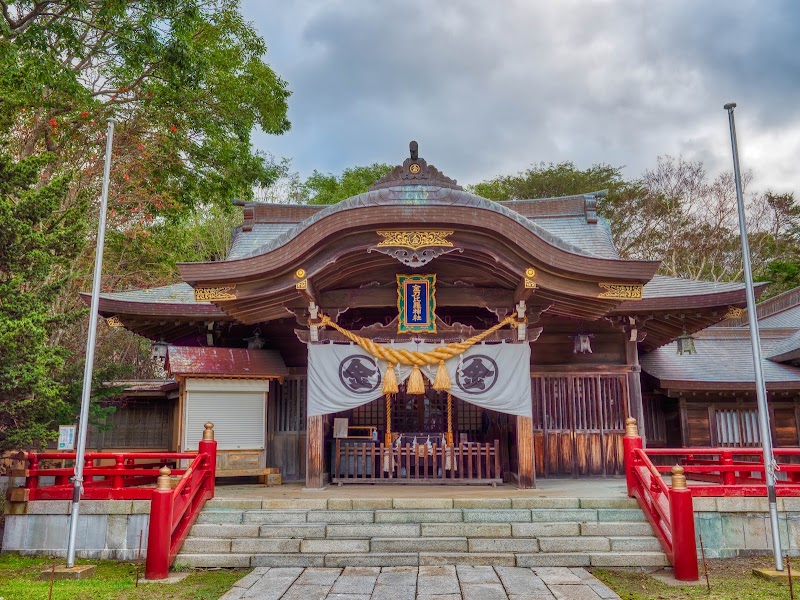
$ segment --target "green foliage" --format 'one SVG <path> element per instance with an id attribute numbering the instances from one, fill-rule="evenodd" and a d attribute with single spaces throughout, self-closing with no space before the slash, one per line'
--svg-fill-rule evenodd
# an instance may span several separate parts
<path id="1" fill-rule="evenodd" d="M 76 317 L 76 313 L 57 313 L 52 306 L 66 284 L 71 261 L 81 252 L 86 235 L 86 223 L 83 213 L 84 202 L 76 202 L 71 209 L 59 210 L 63 198 L 68 192 L 70 178 L 67 173 L 42 184 L 39 179 L 49 157 L 42 155 L 16 162 L 7 153 L 0 153 L 0 294 L 0 435 L 0 448 L 17 447 L 46 441 L 53 436 L 52 422 L 59 419 L 66 419 L 70 409 L 67 386 L 64 379 L 69 353 L 62 347 L 49 343 L 54 331 Z"/>
<path id="2" fill-rule="evenodd" d="M 622 167 L 614 167 L 604 164 L 596 164 L 585 170 L 578 169 L 572 162 L 562 162 L 557 164 L 551 163 L 539 163 L 516 175 L 504 175 L 469 187 L 469 191 L 483 197 L 494 200 L 510 200 L 547 198 L 571 195 L 607 189 L 612 198 L 625 189 L 629 185 L 621 176 Z"/>
<path id="3" fill-rule="evenodd" d="M 139 0 L 135 2 L 83 1 L 79 2 L 23 1 L 12 4 L 0 20 L 0 128 L 20 155 L 28 155 L 45 148 L 55 153 L 61 162 L 83 167 L 81 182 L 100 180 L 105 118 L 115 116 L 119 121 L 115 144 L 115 174 L 111 196 L 137 213 L 178 213 L 201 202 L 227 204 L 233 197 L 250 197 L 254 185 L 268 185 L 281 173 L 280 168 L 251 148 L 250 139 L 254 126 L 274 135 L 288 131 L 286 83 L 264 62 L 266 43 L 242 17 L 238 0 Z"/>
<path id="4" fill-rule="evenodd" d="M 366 192 L 375 181 L 393 169 L 391 165 L 380 163 L 374 163 L 367 166 L 358 166 L 345 169 L 339 177 L 330 173 L 324 174 L 316 170 L 307 179 L 302 186 L 304 198 L 309 204 L 334 204 L 353 196 Z"/>
<path id="5" fill-rule="evenodd" d="M 254 127 L 273 135 L 287 131 L 287 84 L 265 63 L 266 43 L 242 17 L 239 0 L 81 0 L 77 2 L 25 0 L 3 4 L 0 18 L 0 350 L 0 447 L 45 443 L 56 423 L 73 422 L 80 391 L 86 334 L 78 292 L 88 290 L 94 249 L 90 236 L 95 227 L 102 178 L 107 118 L 116 117 L 104 272 L 104 290 L 146 287 L 174 281 L 176 261 L 217 259 L 226 253 L 232 219 L 231 198 L 251 198 L 253 187 L 271 185 L 286 169 L 250 147 Z M 113 335 L 101 326 L 95 368 L 95 399 L 115 393 L 97 384 L 97 379 L 119 377 L 119 363 L 142 362 L 142 345 L 131 336 Z M 98 423 L 111 410 L 94 401 L 91 418 Z"/>

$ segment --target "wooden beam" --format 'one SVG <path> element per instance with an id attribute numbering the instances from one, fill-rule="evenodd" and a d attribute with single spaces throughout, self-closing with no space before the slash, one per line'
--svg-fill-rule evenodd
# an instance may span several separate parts
<path id="1" fill-rule="evenodd" d="M 644 420 L 641 379 L 641 367 L 639 363 L 637 340 L 626 339 L 625 343 L 626 361 L 631 370 L 627 377 L 628 381 L 628 388 L 629 410 L 630 416 L 636 419 L 639 426 L 639 435 L 641 436 L 643 444 L 646 448 L 646 436 Z"/>
<path id="2" fill-rule="evenodd" d="M 535 287 L 531 287 L 532 280 L 524 276 L 520 281 L 514 293 L 513 300 L 515 304 L 521 301 L 527 301 L 536 290 L 535 283 L 532 284 Z"/>
<path id="3" fill-rule="evenodd" d="M 316 291 L 315 285 L 309 277 L 296 283 L 295 288 L 305 300 L 309 303 L 313 302 L 319 306 L 319 296 Z"/>
<path id="4" fill-rule="evenodd" d="M 535 477 L 533 435 L 532 424 L 532 417 L 517 416 L 516 431 L 516 435 L 518 458 L 518 489 L 530 489 L 535 487 Z"/>
<path id="5" fill-rule="evenodd" d="M 324 440 L 324 415 L 317 416 L 309 416 L 307 423 L 307 445 L 306 468 L 306 487 L 309 489 L 321 489 L 325 486 L 324 475 L 324 458 L 323 454 Z"/>
<path id="6" fill-rule="evenodd" d="M 495 288 L 482 288 L 462 287 L 448 288 L 437 286 L 436 293 L 437 307 L 496 307 L 513 308 L 513 291 Z M 372 308 L 397 307 L 397 290 L 395 286 L 332 290 L 322 292 L 318 304 L 323 307 L 351 307 Z"/>

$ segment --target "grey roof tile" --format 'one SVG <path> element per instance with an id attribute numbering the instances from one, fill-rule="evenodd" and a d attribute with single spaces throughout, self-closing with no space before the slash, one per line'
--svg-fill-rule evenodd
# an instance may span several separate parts
<path id="1" fill-rule="evenodd" d="M 694 295 L 701 295 L 740 290 L 744 288 L 744 284 L 736 282 L 718 282 L 702 281 L 659 275 L 655 275 L 652 280 L 645 285 L 643 291 L 643 298 L 680 297 Z"/>
<path id="2" fill-rule="evenodd" d="M 296 223 L 257 223 L 252 226 L 252 231 L 242 231 L 240 227 L 235 230 L 230 250 L 226 260 L 236 260 L 247 256 L 260 247 L 270 242 L 294 227 Z"/>
<path id="3" fill-rule="evenodd" d="M 598 224 L 587 223 L 585 215 L 575 216 L 547 217 L 527 217 L 530 221 L 542 227 L 555 236 L 598 257 L 616 259 L 620 258 L 613 241 L 610 227 L 605 219 L 598 217 Z"/>
<path id="4" fill-rule="evenodd" d="M 644 354 L 640 359 L 642 369 L 649 374 L 663 381 L 718 382 L 723 390 L 725 383 L 749 383 L 754 381 L 754 372 L 751 346 L 748 333 L 744 330 L 719 332 L 710 329 L 695 336 L 696 354 L 677 355 L 675 342 Z M 766 383 L 787 382 L 796 383 L 800 388 L 800 369 L 766 360 L 763 366 Z M 783 337 L 774 337 L 768 334 L 761 336 L 762 349 L 765 356 L 773 354 L 775 349 L 784 341 Z"/>
<path id="5" fill-rule="evenodd" d="M 759 320 L 759 326 L 767 328 L 796 328 L 800 329 L 800 306 L 795 306 L 763 318 Z"/>
<path id="6" fill-rule="evenodd" d="M 771 353 L 766 354 L 767 358 L 779 362 L 792 361 L 800 359 L 800 329 L 792 335 L 777 344 L 771 349 Z"/>
<path id="7" fill-rule="evenodd" d="M 194 289 L 187 283 L 182 282 L 170 285 L 144 289 L 119 292 L 100 293 L 101 298 L 119 301 L 151 303 L 182 304 L 203 304 L 210 305 L 211 303 L 206 301 L 198 302 L 194 300 Z"/>

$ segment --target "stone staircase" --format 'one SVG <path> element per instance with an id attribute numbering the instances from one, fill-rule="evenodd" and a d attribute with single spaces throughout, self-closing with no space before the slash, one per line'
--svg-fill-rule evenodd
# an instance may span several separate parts
<path id="1" fill-rule="evenodd" d="M 635 499 L 572 498 L 454 499 L 439 498 L 321 499 L 216 499 L 209 501 L 198 518 L 175 563 L 193 567 L 382 566 L 457 565 L 597 567 L 647 567 L 668 566 L 667 559 Z"/>

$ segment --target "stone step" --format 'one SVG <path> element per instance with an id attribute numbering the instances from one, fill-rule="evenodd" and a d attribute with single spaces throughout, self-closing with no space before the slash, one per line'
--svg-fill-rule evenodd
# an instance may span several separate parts
<path id="1" fill-rule="evenodd" d="M 407 537 L 379 537 L 356 539 L 292 538 L 214 538 L 188 537 L 181 551 L 187 554 L 210 553 L 241 553 L 245 554 L 282 552 L 286 553 L 385 552 L 467 552 L 472 553 L 501 552 L 528 553 L 599 552 L 661 552 L 660 542 L 654 537 L 563 537 L 527 538 Z"/>
<path id="2" fill-rule="evenodd" d="M 198 517 L 197 524 L 203 525 L 294 524 L 314 523 L 335 524 L 365 524 L 378 523 L 397 524 L 430 523 L 440 524 L 451 523 L 598 523 L 646 523 L 642 510 L 625 508 L 608 508 L 498 509 L 474 508 L 452 509 L 399 509 L 301 510 L 256 509 L 252 510 L 215 508 L 204 509 Z"/>
<path id="3" fill-rule="evenodd" d="M 406 566 L 429 565 L 482 565 L 532 567 L 559 566 L 634 567 L 658 567 L 669 566 L 666 557 L 662 552 L 581 552 L 559 553 L 466 552 L 370 552 L 366 553 L 303 553 L 287 554 L 281 553 L 247 554 L 214 553 L 196 554 L 181 553 L 176 560 L 176 565 L 187 567 L 297 567 L 320 566 L 332 567 L 355 566 Z"/>
<path id="4" fill-rule="evenodd" d="M 627 498 L 588 498 L 526 497 L 520 498 L 366 498 L 359 499 L 355 498 L 256 499 L 236 498 L 214 498 L 206 503 L 206 509 L 251 510 L 399 510 L 422 509 L 590 509 L 639 509 L 635 499 Z"/>

